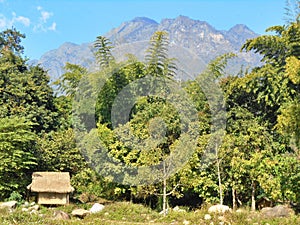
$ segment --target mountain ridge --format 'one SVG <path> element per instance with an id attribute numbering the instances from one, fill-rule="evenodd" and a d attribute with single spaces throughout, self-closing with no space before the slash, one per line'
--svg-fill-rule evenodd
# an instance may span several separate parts
<path id="1" fill-rule="evenodd" d="M 163 30 L 168 32 L 171 45 L 170 50 L 172 57 L 179 58 L 182 64 L 186 64 L 185 68 L 188 68 L 193 77 L 200 73 L 205 67 L 207 63 L 219 55 L 230 52 L 236 53 L 238 57 L 232 61 L 228 71 L 235 73 L 240 70 L 241 66 L 248 67 L 252 67 L 260 63 L 260 57 L 252 53 L 240 52 L 240 49 L 247 39 L 259 36 L 244 24 L 237 24 L 228 30 L 218 30 L 211 25 L 207 21 L 194 20 L 186 16 L 181 15 L 175 18 L 165 18 L 159 23 L 152 19 L 145 17 L 136 17 L 132 20 L 121 23 L 118 27 L 112 29 L 103 35 L 111 41 L 117 50 L 113 52 L 118 58 L 122 59 L 126 53 L 131 53 L 137 55 L 138 59 L 142 60 L 150 39 L 154 32 L 158 30 Z M 48 70 L 52 81 L 56 80 L 63 72 L 63 67 L 66 62 L 77 64 L 91 69 L 95 68 L 95 59 L 92 50 L 93 42 L 78 44 L 67 42 L 57 48 L 49 51 L 42 55 L 38 62 L 42 67 Z M 192 65 L 189 57 L 194 54 L 199 58 L 194 60 Z M 179 79 L 188 79 L 191 77 L 182 77 Z"/>

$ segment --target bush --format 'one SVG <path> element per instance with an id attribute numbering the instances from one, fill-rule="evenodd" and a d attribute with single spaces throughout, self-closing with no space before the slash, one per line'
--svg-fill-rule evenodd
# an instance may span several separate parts
<path id="1" fill-rule="evenodd" d="M 13 191 L 10 195 L 11 196 L 7 199 L 5 200 L 10 201 L 18 201 L 16 202 L 21 203 L 25 200 L 23 200 L 23 196 L 19 193 L 17 191 Z"/>

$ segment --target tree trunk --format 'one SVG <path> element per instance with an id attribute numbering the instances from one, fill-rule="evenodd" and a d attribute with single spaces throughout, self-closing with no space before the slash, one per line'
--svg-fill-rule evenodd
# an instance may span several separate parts
<path id="1" fill-rule="evenodd" d="M 236 191 L 234 187 L 232 187 L 232 204 L 233 210 L 236 210 L 237 209 L 236 196 Z"/>
<path id="2" fill-rule="evenodd" d="M 167 206 L 166 208 L 167 202 L 167 195 L 166 190 L 167 182 L 166 178 L 167 179 L 166 173 L 165 162 L 163 162 L 163 215 L 166 216 L 166 214 Z"/>
<path id="3" fill-rule="evenodd" d="M 251 211 L 255 211 L 256 209 L 255 193 L 256 191 L 256 185 L 255 181 L 252 181 L 252 187 L 251 202 Z"/>
<path id="4" fill-rule="evenodd" d="M 218 157 L 218 152 L 216 148 L 217 163 L 217 170 L 218 176 L 219 190 L 220 204 L 223 205 L 223 195 L 222 184 L 220 170 L 220 161 Z"/>

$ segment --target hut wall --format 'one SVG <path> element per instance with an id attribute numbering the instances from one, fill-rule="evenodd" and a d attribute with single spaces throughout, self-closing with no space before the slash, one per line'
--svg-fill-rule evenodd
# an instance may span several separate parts
<path id="1" fill-rule="evenodd" d="M 56 204 L 60 205 L 69 204 L 69 194 L 65 193 L 38 193 L 38 204 L 51 204 L 55 205 Z"/>

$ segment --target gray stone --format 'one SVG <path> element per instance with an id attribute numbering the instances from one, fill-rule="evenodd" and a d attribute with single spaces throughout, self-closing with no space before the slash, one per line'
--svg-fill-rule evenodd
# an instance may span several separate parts
<path id="1" fill-rule="evenodd" d="M 104 205 L 97 203 L 95 203 L 91 208 L 89 211 L 92 213 L 96 213 L 101 211 L 106 207 Z"/>
<path id="2" fill-rule="evenodd" d="M 186 210 L 182 209 L 179 208 L 179 206 L 175 206 L 173 209 L 173 211 L 178 212 L 186 212 Z"/>
<path id="3" fill-rule="evenodd" d="M 53 215 L 55 219 L 68 220 L 70 219 L 70 216 L 66 213 L 62 211 L 58 210 L 59 211 L 54 211 L 54 214 Z"/>
<path id="4" fill-rule="evenodd" d="M 186 220 L 184 220 L 183 223 L 185 225 L 189 225 L 190 223 L 190 221 Z"/>
<path id="5" fill-rule="evenodd" d="M 28 212 L 29 211 L 28 208 L 22 208 L 21 211 L 24 212 Z"/>
<path id="6" fill-rule="evenodd" d="M 30 211 L 38 211 L 40 207 L 39 205 L 35 205 L 30 207 L 27 209 Z"/>
<path id="7" fill-rule="evenodd" d="M 0 204 L 0 208 L 5 208 L 12 209 L 16 208 L 17 202 L 18 201 L 10 201 L 8 202 L 4 202 Z"/>
<path id="8" fill-rule="evenodd" d="M 293 209 L 289 208 L 288 206 L 282 205 L 277 205 L 279 206 L 272 207 L 268 207 L 262 208 L 261 212 L 263 216 L 268 218 L 283 217 L 288 217 L 292 215 L 294 215 L 294 213 Z"/>
<path id="9" fill-rule="evenodd" d="M 165 212 L 166 216 L 169 212 L 169 209 L 166 209 Z M 164 214 L 164 210 L 163 210 L 158 214 L 163 215 Z"/>
<path id="10" fill-rule="evenodd" d="M 214 205 L 210 207 L 209 206 L 208 212 L 211 213 L 221 213 L 230 212 L 232 211 L 230 207 L 225 205 L 217 204 L 219 205 Z"/>
<path id="11" fill-rule="evenodd" d="M 90 211 L 83 209 L 76 209 L 74 210 L 73 210 L 71 214 L 72 216 L 76 216 L 82 218 L 83 218 L 89 214 L 90 214 Z"/>

